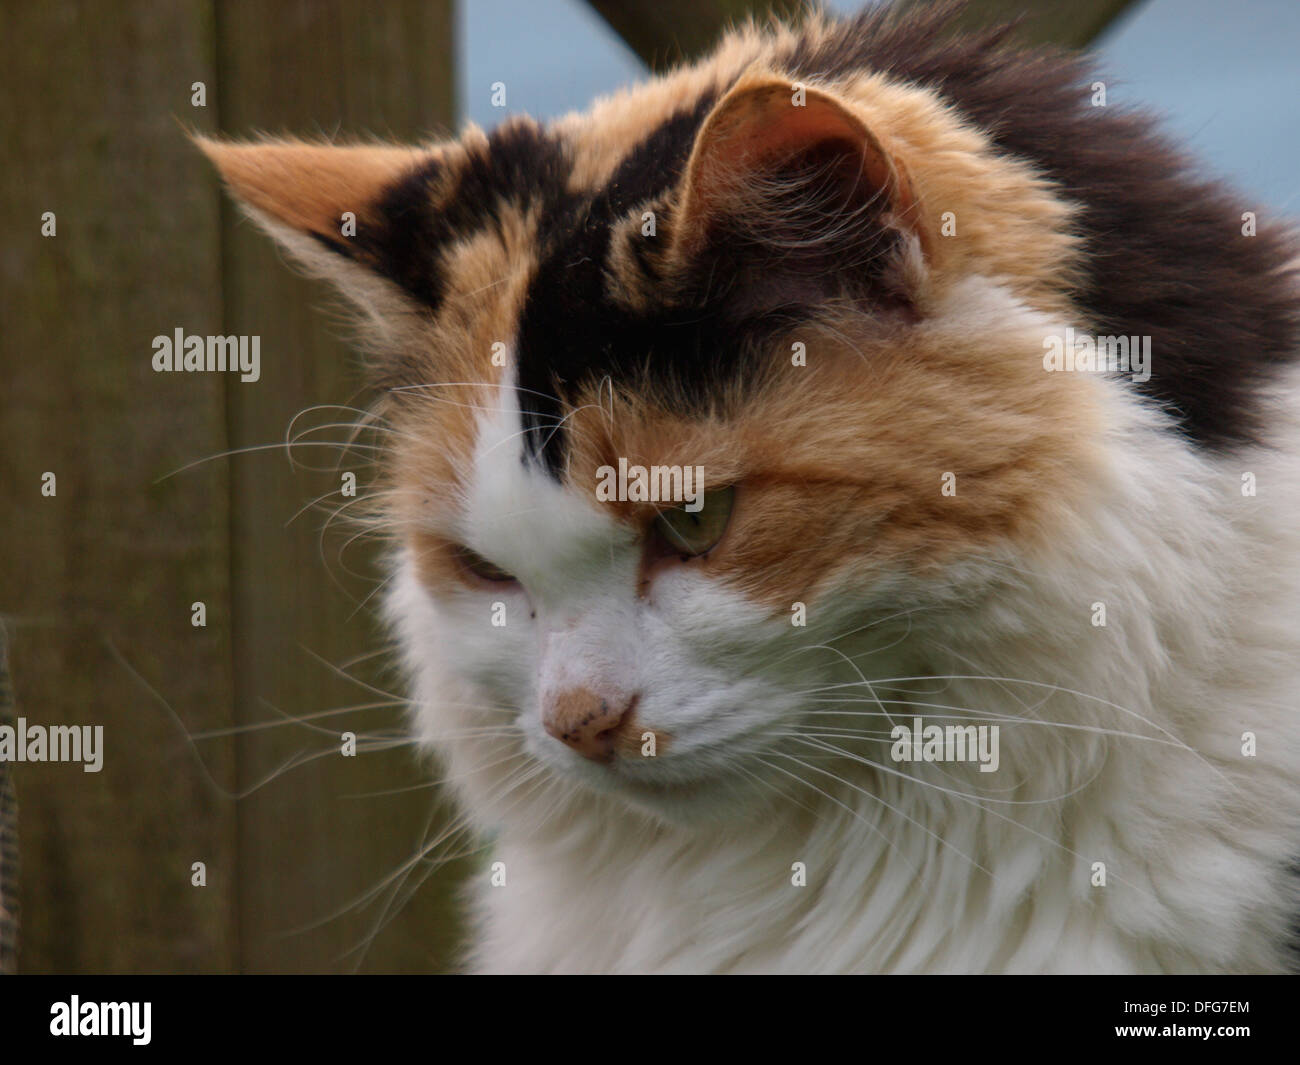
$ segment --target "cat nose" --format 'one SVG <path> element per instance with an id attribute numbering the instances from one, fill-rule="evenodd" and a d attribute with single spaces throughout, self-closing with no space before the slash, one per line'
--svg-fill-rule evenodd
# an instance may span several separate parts
<path id="1" fill-rule="evenodd" d="M 617 698 L 604 697 L 584 688 L 574 688 L 554 694 L 544 701 L 542 712 L 543 726 L 548 733 L 588 759 L 600 762 L 612 761 L 620 741 L 630 726 L 636 696 Z"/>

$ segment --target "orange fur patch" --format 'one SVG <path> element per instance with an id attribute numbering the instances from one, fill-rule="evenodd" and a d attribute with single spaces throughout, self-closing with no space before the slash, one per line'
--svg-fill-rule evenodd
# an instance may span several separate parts
<path id="1" fill-rule="evenodd" d="M 573 456 L 567 477 L 576 491 L 592 492 L 600 465 L 613 465 L 621 455 L 637 465 L 702 465 L 706 487 L 738 486 L 729 531 L 707 556 L 682 563 L 732 585 L 777 612 L 814 598 L 830 578 L 847 568 L 864 577 L 899 569 L 916 574 L 1009 542 L 1022 547 L 1060 530 L 1059 502 L 1087 479 L 1087 442 L 1099 425 L 1090 386 L 1074 375 L 1045 373 L 1035 336 L 1021 337 L 1019 349 L 997 336 L 948 337 L 905 332 L 894 338 L 862 338 L 851 348 L 839 331 L 803 330 L 809 365 L 790 366 L 790 337 L 775 342 L 767 378 L 733 418 L 683 416 L 672 403 L 625 395 L 616 402 L 612 421 L 597 411 L 581 411 L 572 418 Z M 622 521 L 646 527 L 658 508 L 653 503 L 606 503 Z M 955 475 L 955 496 L 942 493 L 946 473 Z"/>
<path id="2" fill-rule="evenodd" d="M 386 188 L 411 169 L 430 158 L 433 150 L 391 145 L 342 146 L 291 140 L 237 143 L 196 136 L 196 143 L 214 164 L 237 197 L 274 220 L 299 231 L 340 238 L 343 212 L 355 213 L 359 232 L 371 219 L 370 210 Z"/>

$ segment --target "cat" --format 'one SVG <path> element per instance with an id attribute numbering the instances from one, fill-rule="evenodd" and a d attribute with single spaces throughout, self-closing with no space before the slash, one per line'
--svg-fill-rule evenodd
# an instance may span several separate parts
<path id="1" fill-rule="evenodd" d="M 1300 522 L 1295 239 L 1169 146 L 1144 114 L 1096 104 L 1088 59 L 1013 46 L 1007 26 L 953 36 L 950 8 L 903 14 L 872 8 L 855 17 L 737 27 L 706 57 L 547 124 L 518 117 L 423 146 L 198 139 L 236 199 L 308 271 L 331 280 L 357 305 L 388 450 L 376 499 L 392 541 L 387 611 L 411 685 L 411 725 L 493 851 L 467 900 L 475 932 L 465 968 L 478 972 L 1278 972 L 1290 968 L 1300 842 Z M 694 510 L 675 496 L 682 470 L 698 472 Z"/>

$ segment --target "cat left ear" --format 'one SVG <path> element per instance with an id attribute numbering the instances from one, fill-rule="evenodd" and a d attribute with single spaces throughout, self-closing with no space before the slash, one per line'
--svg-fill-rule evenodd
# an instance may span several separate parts
<path id="1" fill-rule="evenodd" d="M 907 249 L 923 262 L 925 249 L 918 199 L 902 160 L 851 110 L 829 93 L 763 75 L 750 75 L 740 81 L 716 106 L 698 133 L 674 215 L 670 258 L 680 271 L 701 278 L 742 278 L 746 301 L 773 304 L 849 292 L 861 295 L 863 286 L 899 289 L 898 258 Z"/>
<path id="2" fill-rule="evenodd" d="M 373 310 L 375 298 L 392 294 L 393 286 L 419 299 L 428 280 L 427 264 L 402 261 L 401 249 L 412 242 L 394 239 L 393 222 L 399 213 L 405 232 L 417 231 L 424 215 L 433 216 L 433 189 L 439 169 L 437 149 L 379 145 L 336 146 L 288 139 L 253 142 L 229 142 L 196 135 L 193 140 L 217 168 L 231 192 L 247 213 L 309 273 L 331 280 L 358 304 Z"/>

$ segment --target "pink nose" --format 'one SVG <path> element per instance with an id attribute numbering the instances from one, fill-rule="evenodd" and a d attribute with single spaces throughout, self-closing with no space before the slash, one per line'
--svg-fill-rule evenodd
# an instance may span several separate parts
<path id="1" fill-rule="evenodd" d="M 613 700 L 599 696 L 587 689 L 576 688 L 557 693 L 544 701 L 542 712 L 543 726 L 548 733 L 588 759 L 601 762 L 613 760 L 620 742 L 631 728 L 632 712 L 636 697 Z"/>

